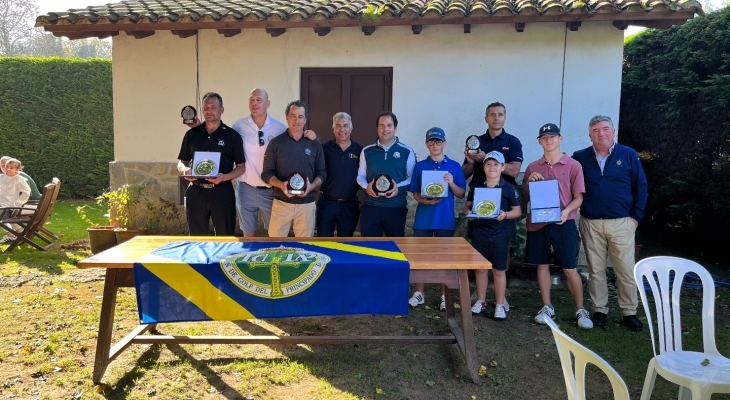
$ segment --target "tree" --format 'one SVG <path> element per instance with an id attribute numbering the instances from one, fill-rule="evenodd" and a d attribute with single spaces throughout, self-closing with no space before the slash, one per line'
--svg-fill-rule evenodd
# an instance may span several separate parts
<path id="1" fill-rule="evenodd" d="M 35 4 L 34 0 L 0 0 L 0 55 L 10 56 L 17 55 L 21 55 L 26 53 L 28 44 L 31 42 L 35 34 L 33 26 L 34 19 L 38 12 L 38 8 Z"/>

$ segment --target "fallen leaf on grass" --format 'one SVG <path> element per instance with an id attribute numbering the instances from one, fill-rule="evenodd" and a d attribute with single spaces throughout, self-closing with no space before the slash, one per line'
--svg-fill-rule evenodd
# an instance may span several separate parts
<path id="1" fill-rule="evenodd" d="M 376 388 L 376 394 L 381 395 L 385 394 L 384 393 L 384 391 L 380 388 Z"/>
<path id="2" fill-rule="evenodd" d="M 705 367 L 710 364 L 709 358 L 708 360 L 707 358 L 703 360 L 700 364 L 704 367 Z"/>
<path id="3" fill-rule="evenodd" d="M 538 358 L 540 357 L 540 354 L 535 354 L 535 357 Z"/>
<path id="4" fill-rule="evenodd" d="M 498 366 L 498 362 L 497 364 L 496 360 L 492 360 L 491 363 L 491 364 L 493 367 L 497 367 Z"/>
<path id="5" fill-rule="evenodd" d="M 424 309 L 426 310 L 430 310 L 431 309 L 430 306 L 425 306 Z"/>
<path id="6" fill-rule="evenodd" d="M 408 329 L 411 333 L 412 332 L 414 331 L 414 327 L 413 326 L 409 326 Z"/>
<path id="7" fill-rule="evenodd" d="M 106 387 L 107 386 L 103 384 L 99 384 L 95 386 L 95 390 L 97 394 L 101 394 L 105 391 Z"/>
<path id="8" fill-rule="evenodd" d="M 473 395 L 470 397 L 474 400 L 476 400 L 477 397 L 474 395 Z"/>
<path id="9" fill-rule="evenodd" d="M 487 370 L 486 366 L 482 365 L 483 366 L 480 366 L 478 373 L 481 376 L 485 376 L 487 374 Z"/>
<path id="10" fill-rule="evenodd" d="M 424 383 L 430 387 L 434 386 L 435 384 L 435 382 L 430 380 L 428 380 Z"/>
<path id="11" fill-rule="evenodd" d="M 453 305 L 455 309 L 460 309 L 460 304 L 456 303 L 453 304 L 455 305 Z"/>

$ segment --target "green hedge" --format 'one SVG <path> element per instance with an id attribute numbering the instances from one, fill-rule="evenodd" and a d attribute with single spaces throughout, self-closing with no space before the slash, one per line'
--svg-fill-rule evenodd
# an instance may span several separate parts
<path id="1" fill-rule="evenodd" d="M 108 164 L 113 158 L 112 67 L 110 60 L 91 59 L 35 58 L 8 57 L 0 59 L 0 153 L 18 158 L 23 162 L 25 171 L 41 186 L 57 175 L 62 182 L 61 196 L 74 198 L 96 196 L 109 186 Z"/>
<path id="2" fill-rule="evenodd" d="M 622 83 L 620 126 L 620 140 L 637 149 L 644 160 L 649 182 L 649 201 L 645 223 L 641 225 L 647 232 L 687 250 L 706 254 L 714 252 L 727 258 L 725 232 L 730 221 L 730 120 L 730 7 L 702 17 L 698 17 L 681 26 L 663 30 L 648 30 L 627 41 L 624 51 L 624 73 Z"/>

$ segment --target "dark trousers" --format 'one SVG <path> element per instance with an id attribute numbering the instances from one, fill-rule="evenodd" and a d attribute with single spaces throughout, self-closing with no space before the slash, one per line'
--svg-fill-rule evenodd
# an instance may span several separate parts
<path id="1" fill-rule="evenodd" d="M 186 213 L 189 231 L 189 234 L 194 236 L 201 235 L 210 235 L 209 226 L 209 220 L 212 219 L 216 236 L 230 236 L 234 235 L 236 211 L 234 190 L 231 182 L 225 182 L 220 185 L 210 188 L 205 188 L 191 184 L 186 191 Z"/>
<path id="2" fill-rule="evenodd" d="M 316 219 L 316 223 L 317 235 L 321 237 L 331 237 L 335 236 L 335 229 L 338 237 L 349 237 L 353 236 L 358 220 L 360 213 L 359 204 L 357 199 L 341 202 L 336 201 L 329 198 L 321 193 L 317 204 Z"/>
<path id="3" fill-rule="evenodd" d="M 360 222 L 361 236 L 366 237 L 382 237 L 384 233 L 388 237 L 405 237 L 405 224 L 408 207 L 382 207 L 370 205 L 363 205 L 360 210 Z"/>

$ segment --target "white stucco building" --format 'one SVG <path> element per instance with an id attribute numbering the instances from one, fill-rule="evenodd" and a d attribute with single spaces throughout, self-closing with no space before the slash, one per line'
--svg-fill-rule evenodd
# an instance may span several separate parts
<path id="1" fill-rule="evenodd" d="M 487 104 L 498 100 L 507 106 L 506 130 L 522 140 L 526 164 L 542 155 L 536 139 L 538 127 L 547 122 L 557 123 L 564 133 L 563 150 L 570 153 L 589 144 L 587 124 L 592 115 L 604 114 L 618 120 L 622 67 L 623 31 L 629 24 L 656 27 L 681 24 L 703 10 L 695 0 L 640 1 L 556 0 L 522 1 L 391 1 L 305 0 L 280 4 L 260 1 L 147 1 L 118 3 L 39 16 L 36 24 L 58 36 L 74 38 L 113 36 L 115 161 L 111 166 L 112 187 L 128 182 L 154 181 L 166 196 L 174 196 L 177 173 L 174 168 L 184 129 L 178 113 L 185 104 L 199 104 L 199 96 L 208 91 L 220 92 L 225 102 L 224 122 L 229 123 L 248 114 L 247 99 L 252 87 L 267 88 L 271 102 L 270 114 L 283 121 L 286 102 L 299 98 L 308 99 L 314 116 L 326 121 L 333 113 L 316 110 L 318 95 L 303 83 L 303 70 L 311 68 L 328 68 L 335 75 L 350 68 L 383 68 L 391 70 L 388 86 L 391 109 L 399 118 L 398 137 L 421 154 L 425 153 L 424 134 L 429 127 L 440 126 L 447 132 L 446 154 L 460 162 L 466 136 L 485 133 L 484 111 Z M 375 120 L 357 119 L 358 96 L 341 101 L 354 117 L 354 136 L 375 139 Z M 365 14 L 369 3 L 380 7 L 377 20 Z M 332 137 L 326 126 L 316 132 L 324 141 Z M 348 88 L 331 96 L 351 94 Z"/>

